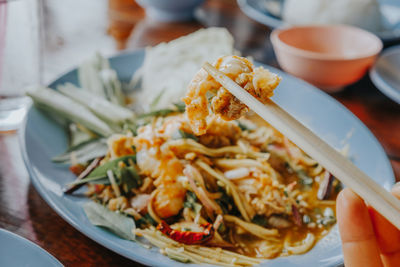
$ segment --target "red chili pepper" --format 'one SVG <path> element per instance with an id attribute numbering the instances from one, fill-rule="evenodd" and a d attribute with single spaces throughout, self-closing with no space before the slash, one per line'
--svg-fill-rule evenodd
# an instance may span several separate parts
<path id="1" fill-rule="evenodd" d="M 302 217 L 298 209 L 295 205 L 292 204 L 292 210 L 294 221 L 297 226 L 302 226 Z"/>
<path id="2" fill-rule="evenodd" d="M 104 185 L 100 184 L 94 184 L 95 188 L 95 192 L 96 194 L 100 194 L 103 190 L 105 187 Z"/>
<path id="3" fill-rule="evenodd" d="M 189 245 L 193 245 L 200 244 L 204 243 L 208 241 L 212 238 L 214 234 L 214 230 L 213 225 L 209 223 L 201 225 L 205 230 L 203 232 L 181 231 L 172 229 L 165 221 L 161 221 L 157 227 L 158 230 L 172 239 L 178 242 Z"/>
<path id="4" fill-rule="evenodd" d="M 84 171 L 86 167 L 84 165 L 80 164 L 75 164 L 77 165 L 71 165 L 69 168 L 69 170 L 77 176 L 78 176 Z"/>

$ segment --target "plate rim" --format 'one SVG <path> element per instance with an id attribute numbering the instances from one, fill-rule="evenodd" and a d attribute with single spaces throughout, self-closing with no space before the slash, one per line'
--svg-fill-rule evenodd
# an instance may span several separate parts
<path id="1" fill-rule="evenodd" d="M 264 12 L 258 10 L 251 5 L 250 5 L 248 0 L 237 0 L 237 3 L 240 9 L 245 13 L 247 17 L 256 21 L 266 26 L 273 28 L 278 28 L 283 27 L 287 25 L 283 20 L 279 19 L 274 16 L 265 14 Z"/>
<path id="2" fill-rule="evenodd" d="M 39 253 L 47 258 L 49 263 L 50 263 L 54 266 L 64 266 L 58 259 L 49 252 L 34 242 L 22 236 L 15 233 L 4 228 L 0 228 L 0 235 L 2 233 L 6 235 L 10 236 L 15 240 L 17 240 L 17 242 L 25 244 L 24 246 L 28 249 L 34 251 L 39 252 Z"/>
<path id="3" fill-rule="evenodd" d="M 130 260 L 138 262 L 142 264 L 149 265 L 155 264 L 152 260 L 138 254 L 135 254 L 135 258 L 132 258 L 132 254 L 120 250 L 111 243 L 107 242 L 107 238 L 98 234 L 98 232 L 80 225 L 65 211 L 53 201 L 47 189 L 40 183 L 40 179 L 33 168 L 28 156 L 26 144 L 26 133 L 27 129 L 28 115 L 34 107 L 32 105 L 28 110 L 23 122 L 18 132 L 18 137 L 20 144 L 20 148 L 24 163 L 29 173 L 31 182 L 40 195 L 51 208 L 69 224 L 84 235 L 93 240 L 100 245 Z M 385 151 L 379 141 L 364 123 L 341 103 L 331 96 L 308 83 L 285 72 L 285 74 L 289 76 L 296 81 L 313 90 L 317 94 L 323 95 L 327 100 L 334 103 L 341 109 L 345 111 L 348 116 L 357 121 L 360 127 L 362 127 L 368 136 L 377 146 L 377 147 L 384 158 L 385 168 L 388 168 L 391 181 L 393 185 L 395 181 L 395 176 L 388 157 Z M 144 53 L 146 49 L 138 49 L 131 51 L 122 51 L 106 58 L 109 59 L 120 57 L 127 55 L 131 55 Z M 76 70 L 78 66 L 76 66 L 62 73 L 45 86 L 48 86 L 62 77 Z M 332 262 L 332 266 L 336 266 L 343 263 L 343 256 L 335 262 Z M 274 68 L 274 67 L 261 63 L 262 64 L 269 67 Z"/>
<path id="4" fill-rule="evenodd" d="M 397 103 L 400 104 L 400 90 L 398 90 L 390 86 L 378 73 L 377 68 L 377 64 L 380 59 L 384 56 L 389 56 L 387 55 L 394 52 L 392 51 L 399 50 L 396 52 L 400 54 L 400 45 L 395 45 L 384 50 L 378 58 L 371 69 L 369 71 L 369 75 L 374 86 L 385 95 L 392 100 Z"/>

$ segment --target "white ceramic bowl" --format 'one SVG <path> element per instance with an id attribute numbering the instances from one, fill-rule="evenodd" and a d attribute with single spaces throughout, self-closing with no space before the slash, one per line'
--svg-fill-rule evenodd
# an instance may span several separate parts
<path id="1" fill-rule="evenodd" d="M 271 41 L 279 64 L 285 71 L 329 92 L 334 92 L 339 90 L 346 86 L 360 80 L 373 63 L 383 46 L 382 41 L 372 33 L 366 31 L 352 26 L 336 25 L 328 25 L 326 26 L 300 26 L 274 30 L 271 35 Z"/>

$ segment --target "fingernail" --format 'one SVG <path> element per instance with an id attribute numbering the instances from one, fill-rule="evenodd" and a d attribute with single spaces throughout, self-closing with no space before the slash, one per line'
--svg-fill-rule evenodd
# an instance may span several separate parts
<path id="1" fill-rule="evenodd" d="M 397 182 L 393 187 L 393 189 L 399 189 L 400 187 L 400 182 Z"/>
<path id="2" fill-rule="evenodd" d="M 392 192 L 396 194 L 396 195 L 400 195 L 400 182 L 398 182 L 393 186 L 392 191 Z"/>
<path id="3" fill-rule="evenodd" d="M 345 188 L 342 192 L 345 196 L 347 200 L 355 201 L 357 200 L 361 200 L 361 198 L 349 188 Z"/>

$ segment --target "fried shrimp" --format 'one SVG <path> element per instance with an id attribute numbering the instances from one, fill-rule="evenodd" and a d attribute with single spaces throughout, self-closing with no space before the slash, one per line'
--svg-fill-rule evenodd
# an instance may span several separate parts
<path id="1" fill-rule="evenodd" d="M 186 195 L 186 191 L 183 187 L 179 182 L 175 182 L 171 183 L 166 183 L 157 188 L 157 193 L 154 200 L 154 208 L 157 215 L 162 218 L 168 218 L 177 215 L 183 207 L 184 201 Z"/>
<path id="2" fill-rule="evenodd" d="M 202 68 L 195 76 L 189 84 L 186 96 L 183 99 L 186 105 L 186 113 L 193 132 L 197 135 L 202 135 L 206 133 L 212 118 L 216 115 L 227 121 L 238 119 L 248 111 L 248 107 L 224 88 L 216 81 Z M 273 91 L 277 86 L 281 80 L 279 76 L 270 72 L 262 67 L 255 68 L 253 64 L 245 58 L 236 56 L 226 56 L 218 59 L 213 65 L 219 70 L 232 79 L 243 88 L 263 103 L 267 101 L 267 99 L 273 95 Z"/>
<path id="3" fill-rule="evenodd" d="M 182 176 L 183 167 L 177 157 L 167 148 L 162 146 L 164 142 L 163 136 L 168 132 L 168 129 L 160 129 L 160 131 L 155 131 L 150 124 L 138 129 L 138 135 L 134 137 L 133 142 L 137 151 L 136 158 L 138 167 L 141 169 L 141 174 L 154 178 L 153 184 L 155 188 L 154 200 L 150 200 L 156 215 L 162 219 L 177 215 L 183 207 L 183 205 L 186 193 L 186 189 L 177 181 L 177 177 Z M 169 125 L 172 127 L 180 126 L 178 118 L 177 123 L 173 122 Z"/>

